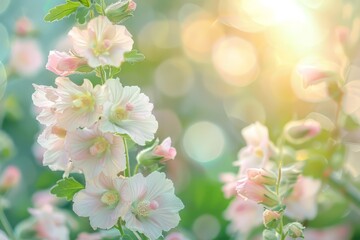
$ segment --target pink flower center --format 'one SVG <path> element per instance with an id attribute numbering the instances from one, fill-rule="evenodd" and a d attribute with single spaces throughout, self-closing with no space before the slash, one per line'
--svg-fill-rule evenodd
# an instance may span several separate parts
<path id="1" fill-rule="evenodd" d="M 89 152 L 90 150 L 91 155 L 98 155 L 103 153 L 107 150 L 109 146 L 109 142 L 103 137 L 98 137 L 95 141 L 93 145 L 91 146 Z"/>
<path id="2" fill-rule="evenodd" d="M 140 202 L 132 210 L 134 214 L 141 217 L 145 217 L 149 216 L 150 212 L 157 209 L 159 206 L 158 202 L 154 200 L 150 202 L 151 201 L 145 200 L 144 200 Z"/>

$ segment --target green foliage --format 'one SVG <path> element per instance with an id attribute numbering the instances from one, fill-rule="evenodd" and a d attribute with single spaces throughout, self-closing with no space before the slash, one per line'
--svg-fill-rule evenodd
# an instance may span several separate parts
<path id="1" fill-rule="evenodd" d="M 135 49 L 131 51 L 124 54 L 125 61 L 130 63 L 134 63 L 143 61 L 145 58 L 145 56 L 137 50 Z"/>
<path id="2" fill-rule="evenodd" d="M 73 178 L 72 177 L 70 178 L 65 178 L 58 181 L 55 186 L 51 189 L 51 193 L 57 196 L 58 197 L 65 197 L 68 201 L 72 200 L 74 195 L 81 190 L 84 189 L 84 186 Z"/>
<path id="3" fill-rule="evenodd" d="M 319 156 L 315 157 L 315 156 L 306 160 L 306 162 L 303 171 L 303 175 L 308 176 L 310 176 L 314 178 L 322 178 L 325 170 L 327 168 L 328 164 L 326 159 L 322 156 Z"/>
<path id="4" fill-rule="evenodd" d="M 91 1 L 89 0 L 78 0 L 81 4 L 87 7 L 90 7 L 91 3 Z"/>
<path id="5" fill-rule="evenodd" d="M 74 13 L 82 3 L 78 2 L 67 1 L 65 4 L 59 5 L 51 9 L 47 15 L 45 16 L 44 20 L 48 22 L 51 22 L 63 19 L 63 18 L 68 16 Z"/>
<path id="6" fill-rule="evenodd" d="M 89 10 L 86 8 L 80 7 L 82 8 L 78 8 L 75 16 L 76 19 L 79 24 L 84 24 L 86 21 L 86 19 L 89 13 Z"/>

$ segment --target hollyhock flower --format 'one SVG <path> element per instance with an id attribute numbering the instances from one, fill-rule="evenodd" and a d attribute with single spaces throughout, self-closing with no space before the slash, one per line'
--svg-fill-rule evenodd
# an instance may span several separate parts
<path id="1" fill-rule="evenodd" d="M 305 239 L 308 240 L 340 240 L 338 239 L 345 240 L 350 240 L 351 238 L 351 231 L 349 227 L 345 225 L 337 225 L 339 226 L 327 227 L 329 228 L 316 229 L 306 228 L 304 232 Z"/>
<path id="2" fill-rule="evenodd" d="M 48 58 L 48 61 L 45 68 L 51 71 L 60 76 L 67 76 L 76 72 L 77 69 L 81 66 L 87 65 L 85 59 L 80 58 L 69 54 L 65 52 L 54 51 L 50 51 Z"/>
<path id="3" fill-rule="evenodd" d="M 103 65 L 109 65 L 119 67 L 124 60 L 124 53 L 132 50 L 133 43 L 132 36 L 123 25 L 114 25 L 104 16 L 99 16 L 92 19 L 88 24 L 86 29 L 82 30 L 74 26 L 69 33 L 69 37 L 71 38 L 76 54 L 87 59 L 89 65 L 94 68 Z"/>
<path id="4" fill-rule="evenodd" d="M 122 137 L 109 133 L 104 133 L 100 131 L 96 125 L 91 128 L 79 129 L 68 133 L 67 137 L 66 146 L 73 163 L 75 167 L 81 169 L 87 178 L 92 178 L 100 174 L 101 172 L 110 177 L 116 177 L 118 173 L 126 169 L 126 162 L 124 144 Z"/>
<path id="5" fill-rule="evenodd" d="M 342 107 L 345 113 L 354 117 L 359 121 L 360 121 L 360 108 L 358 102 L 359 104 L 360 98 L 360 80 L 355 80 L 347 83 L 345 85 L 343 89 L 344 93 L 343 96 Z"/>
<path id="6" fill-rule="evenodd" d="M 80 233 L 77 237 L 77 239 L 75 240 L 101 240 L 103 239 L 101 234 L 99 233 Z"/>
<path id="7" fill-rule="evenodd" d="M 58 199 L 55 195 L 51 194 L 49 190 L 41 190 L 43 191 L 39 191 L 33 194 L 32 199 L 33 204 L 36 208 L 40 208 L 45 205 L 50 205 L 52 206 L 59 202 L 59 197 Z"/>
<path id="8" fill-rule="evenodd" d="M 173 184 L 170 179 L 166 179 L 165 175 L 166 174 L 154 171 L 146 177 L 141 174 L 137 174 L 128 179 L 128 187 L 127 187 L 124 195 L 129 203 L 131 201 L 131 207 L 125 216 L 124 219 L 126 223 L 126 227 L 133 231 L 137 231 L 146 235 L 151 240 L 157 239 L 162 235 L 162 231 L 168 231 L 178 225 L 180 218 L 178 212 L 185 207 L 184 206 L 180 199 L 175 196 Z"/>
<path id="9" fill-rule="evenodd" d="M 15 24 L 15 31 L 17 35 L 23 36 L 27 35 L 32 32 L 34 31 L 34 27 L 32 22 L 26 17 L 22 17 L 18 19 Z"/>
<path id="10" fill-rule="evenodd" d="M 238 194 L 245 199 L 249 199 L 258 203 L 269 207 L 273 207 L 277 205 L 278 204 L 278 200 L 276 194 L 268 189 L 264 186 L 258 183 L 252 181 L 247 178 L 242 178 L 244 179 L 239 180 L 236 188 Z"/>
<path id="11" fill-rule="evenodd" d="M 101 119 L 99 127 L 101 131 L 115 133 L 126 134 L 130 136 L 134 142 L 140 145 L 144 145 L 146 141 L 150 141 L 154 138 L 154 134 L 158 128 L 158 124 L 154 116 L 151 112 L 153 108 L 153 104 L 149 103 L 149 98 L 144 94 L 140 92 L 140 88 L 136 86 L 127 86 L 123 87 L 118 79 L 110 79 L 106 81 L 105 86 L 109 97 L 108 101 L 104 104 L 104 114 Z"/>
<path id="12" fill-rule="evenodd" d="M 171 139 L 172 138 L 168 137 L 159 145 L 154 148 L 153 153 L 156 156 L 164 158 L 161 160 L 163 161 L 172 160 L 175 158 L 176 154 L 177 153 L 175 148 L 173 147 L 171 147 Z"/>
<path id="13" fill-rule="evenodd" d="M 21 173 L 19 169 L 15 166 L 8 166 L 3 172 L 0 179 L 0 189 L 4 191 L 6 191 L 17 186 L 21 178 Z"/>
<path id="14" fill-rule="evenodd" d="M 232 173 L 224 173 L 220 175 L 220 181 L 225 184 L 224 185 L 222 188 L 225 198 L 229 198 L 233 196 L 236 196 L 237 192 L 236 189 L 237 183 L 240 178 L 240 177 Z"/>
<path id="15" fill-rule="evenodd" d="M 284 200 L 284 204 L 286 205 L 285 215 L 297 220 L 301 221 L 307 219 L 311 220 L 316 217 L 317 211 L 317 196 L 319 192 L 321 185 L 321 181 L 309 177 L 299 176 L 297 181 L 291 194 L 291 195 Z"/>
<path id="16" fill-rule="evenodd" d="M 55 88 L 48 86 L 39 85 L 33 84 L 35 91 L 32 96 L 32 98 L 34 105 L 38 108 L 38 112 L 39 112 L 36 118 L 40 123 L 45 125 L 48 126 L 53 125 L 56 123 L 57 119 L 55 114 L 56 110 L 56 101 L 58 98 Z"/>
<path id="17" fill-rule="evenodd" d="M 262 169 L 250 168 L 248 169 L 247 170 L 247 175 L 248 179 L 256 183 L 261 184 L 268 185 L 272 186 L 276 184 L 277 178 L 272 172 Z"/>
<path id="18" fill-rule="evenodd" d="M 33 40 L 25 39 L 16 39 L 12 44 L 11 48 L 10 61 L 10 66 L 14 69 L 16 73 L 22 76 L 30 76 L 35 74 L 39 71 L 42 66 L 43 62 L 43 57 L 39 46 L 37 42 Z"/>
<path id="19" fill-rule="evenodd" d="M 252 168 L 265 168 L 268 164 L 269 157 L 274 154 L 275 150 L 273 145 L 269 139 L 268 130 L 267 128 L 258 122 L 250 125 L 242 130 L 242 134 L 246 142 L 247 146 L 240 150 L 238 156 L 239 160 L 233 163 L 236 166 L 240 166 L 240 171 L 241 169 L 240 175 L 245 177 L 247 169 Z"/>
<path id="20" fill-rule="evenodd" d="M 58 87 L 56 91 L 58 97 L 56 104 L 57 124 L 62 127 L 68 130 L 73 130 L 79 127 L 89 127 L 93 125 L 99 118 L 102 112 L 102 105 L 105 99 L 102 86 L 96 85 L 98 86 L 93 87 L 92 83 L 88 80 L 84 79 L 83 85 L 79 86 L 74 83 L 68 78 L 59 77 L 54 81 Z"/>
<path id="21" fill-rule="evenodd" d="M 249 233 L 252 229 L 260 225 L 262 222 L 263 207 L 260 205 L 252 201 L 247 201 L 237 196 L 230 204 L 226 210 L 224 214 L 224 218 L 231 222 L 227 230 L 231 233 L 235 233 L 239 232 L 245 234 Z"/>
<path id="22" fill-rule="evenodd" d="M 321 130 L 321 126 L 320 123 L 312 119 L 305 119 L 307 120 L 292 121 L 286 124 L 284 128 L 285 136 L 289 142 L 300 144 L 303 143 L 313 138 L 319 134 Z"/>
<path id="23" fill-rule="evenodd" d="M 43 132 L 38 136 L 38 142 L 45 150 L 42 163 L 45 166 L 49 166 L 50 169 L 54 171 L 65 171 L 68 165 L 69 161 L 69 156 L 65 148 L 65 138 L 67 134 L 66 130 L 60 127 L 56 126 L 50 126 L 45 128 Z"/>
<path id="24" fill-rule="evenodd" d="M 65 214 L 55 209 L 49 205 L 44 205 L 40 208 L 29 209 L 30 214 L 35 218 L 35 230 L 38 238 L 42 239 L 55 240 L 69 240 L 69 230 L 66 225 L 67 219 Z"/>
<path id="25" fill-rule="evenodd" d="M 119 218 L 124 216 L 125 212 L 128 211 L 129 205 L 124 201 L 124 197 L 128 194 L 125 190 L 125 180 L 120 178 L 111 178 L 101 174 L 92 180 L 87 181 L 86 188 L 78 192 L 73 199 L 73 211 L 78 215 L 84 217 L 89 217 L 92 228 L 110 229 L 116 224 Z"/>

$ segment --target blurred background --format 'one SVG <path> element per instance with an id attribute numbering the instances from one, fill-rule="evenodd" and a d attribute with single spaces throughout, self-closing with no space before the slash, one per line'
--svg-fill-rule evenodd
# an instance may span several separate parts
<path id="1" fill-rule="evenodd" d="M 139 85 L 155 105 L 155 115 L 159 123 L 158 138 L 163 139 L 170 135 L 178 152 L 176 159 L 167 165 L 168 176 L 175 182 L 177 193 L 187 207 L 181 213 L 182 220 L 178 229 L 194 239 L 230 239 L 227 229 L 228 223 L 222 216 L 229 203 L 223 196 L 219 175 L 223 172 L 236 172 L 233 162 L 237 159 L 237 153 L 244 144 L 241 134 L 242 128 L 256 121 L 266 124 L 274 141 L 286 122 L 295 118 L 302 118 L 315 111 L 320 112 L 330 118 L 335 114 L 333 105 L 321 84 L 311 88 L 305 88 L 295 69 L 300 64 L 318 64 L 337 69 L 341 67 L 336 37 L 338 26 L 346 26 L 353 31 L 351 37 L 355 47 L 358 41 L 360 28 L 359 1 L 331 0 L 189 0 L 175 1 L 154 0 L 138 1 L 135 16 L 125 23 L 134 38 L 136 48 L 146 56 L 146 61 L 132 65 L 126 63 L 122 66 L 121 81 L 126 85 Z M 75 22 L 74 16 L 58 22 L 46 23 L 43 18 L 50 8 L 63 2 L 62 0 L 0 0 L 0 77 L 4 78 L 7 71 L 8 84 L 1 110 L 2 129 L 10 136 L 15 147 L 10 160 L 3 165 L 14 164 L 20 168 L 22 175 L 21 185 L 11 193 L 12 208 L 6 212 L 12 225 L 29 216 L 27 208 L 32 207 L 31 198 L 34 192 L 50 188 L 62 175 L 42 166 L 38 148 L 35 144 L 40 128 L 34 117 L 31 95 L 34 90 L 32 84 L 54 85 L 55 75 L 45 69 L 48 52 L 53 49 L 62 50 L 66 45 L 66 35 Z M 24 16 L 30 19 L 36 32 L 32 38 L 40 55 L 35 59 L 22 59 L 31 63 L 38 62 L 39 71 L 32 73 L 15 74 L 11 61 L 12 52 L 18 39 L 15 33 L 15 22 Z M 348 207 L 337 220 L 319 227 L 333 226 L 344 220 L 343 216 L 349 214 Z M 78 228 L 74 232 L 90 228 L 86 219 L 82 219 Z M 73 74 L 70 78 L 81 83 L 82 77 Z M 133 156 L 139 149 L 131 148 Z M 95 79 L 94 75 L 87 75 L 89 79 Z M 64 207 L 70 209 L 71 205 L 65 203 Z M 359 174 L 355 168 L 354 175 Z"/>

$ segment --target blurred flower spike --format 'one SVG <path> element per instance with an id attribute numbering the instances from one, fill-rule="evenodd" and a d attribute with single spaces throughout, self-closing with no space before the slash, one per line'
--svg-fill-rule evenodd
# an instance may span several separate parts
<path id="1" fill-rule="evenodd" d="M 305 119 L 307 120 L 292 121 L 286 124 L 286 125 L 284 129 L 286 139 L 290 142 L 296 144 L 301 144 L 317 136 L 321 131 L 321 127 L 320 123 L 312 119 Z"/>

